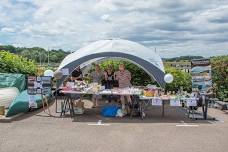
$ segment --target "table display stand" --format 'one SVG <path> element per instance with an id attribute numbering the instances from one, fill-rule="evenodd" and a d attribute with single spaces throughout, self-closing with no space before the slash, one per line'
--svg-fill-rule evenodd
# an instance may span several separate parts
<path id="1" fill-rule="evenodd" d="M 188 110 L 188 118 L 192 119 L 196 119 L 195 116 L 195 109 L 193 108 L 196 108 L 192 106 L 187 108 Z M 193 117 L 190 117 L 190 113 L 192 116 Z"/>
<path id="2" fill-rule="evenodd" d="M 164 109 L 165 107 L 165 102 L 166 101 L 162 100 L 162 117 L 166 116 L 165 115 L 165 111 Z"/>
<path id="3" fill-rule="evenodd" d="M 57 113 L 61 113 L 61 111 L 58 111 L 58 102 L 57 104 L 58 100 L 58 89 L 56 87 L 55 92 L 55 112 Z"/>
<path id="4" fill-rule="evenodd" d="M 132 101 L 133 102 L 129 103 L 130 109 L 130 118 L 132 118 L 135 113 L 138 113 L 140 116 L 142 120 L 144 117 L 144 113 L 142 112 L 144 112 L 141 105 L 140 106 L 140 102 L 136 101 L 140 99 L 139 98 L 135 96 L 132 96 Z"/>
<path id="5" fill-rule="evenodd" d="M 68 113 L 68 108 L 70 112 L 70 116 L 73 117 L 74 115 L 74 106 L 73 102 L 74 100 L 68 97 L 65 97 L 63 102 L 61 102 L 61 112 L 60 116 L 62 116 L 66 114 L 67 111 Z"/>
<path id="6" fill-rule="evenodd" d="M 57 108 L 58 108 L 57 101 L 57 87 L 55 90 L 55 112 L 58 113 Z"/>
<path id="7" fill-rule="evenodd" d="M 195 118 L 198 120 L 202 120 L 200 119 L 205 120 L 216 120 L 216 118 L 212 117 L 208 117 L 208 101 L 209 100 L 205 99 L 204 104 L 202 106 L 202 110 L 203 118 Z"/>

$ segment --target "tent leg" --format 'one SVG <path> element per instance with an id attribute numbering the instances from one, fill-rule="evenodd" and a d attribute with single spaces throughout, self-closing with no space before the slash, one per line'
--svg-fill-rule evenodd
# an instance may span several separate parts
<path id="1" fill-rule="evenodd" d="M 162 100 L 162 116 L 163 118 L 165 114 L 164 113 L 164 103 L 165 105 L 164 100 Z"/>

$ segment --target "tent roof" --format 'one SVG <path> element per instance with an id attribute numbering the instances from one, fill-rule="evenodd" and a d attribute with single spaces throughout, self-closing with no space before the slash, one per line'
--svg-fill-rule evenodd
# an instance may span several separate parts
<path id="1" fill-rule="evenodd" d="M 163 63 L 159 55 L 157 54 L 152 50 L 143 46 L 143 45 L 131 41 L 120 39 L 111 39 L 107 40 L 100 40 L 92 43 L 70 54 L 64 58 L 59 67 L 58 70 L 60 70 L 63 68 L 69 68 L 71 73 L 77 65 L 87 65 L 92 61 L 94 62 L 103 59 L 111 57 L 111 58 L 115 57 L 124 58 L 130 60 L 142 68 L 149 74 L 157 80 L 160 85 L 164 84 L 164 79 L 163 81 L 164 73 L 164 68 Z"/>
<path id="2" fill-rule="evenodd" d="M 120 39 L 112 39 L 108 40 L 100 40 L 90 44 L 89 45 L 78 50 L 68 55 L 62 62 L 59 67 L 59 69 L 63 68 L 63 67 L 72 62 L 84 56 L 91 54 L 93 54 L 105 52 L 117 52 L 129 54 L 136 56 L 138 56 L 143 59 L 146 60 L 151 63 L 157 67 L 161 70 L 164 71 L 164 68 L 163 63 L 159 55 L 154 52 L 154 51 L 139 44 L 131 41 Z"/>

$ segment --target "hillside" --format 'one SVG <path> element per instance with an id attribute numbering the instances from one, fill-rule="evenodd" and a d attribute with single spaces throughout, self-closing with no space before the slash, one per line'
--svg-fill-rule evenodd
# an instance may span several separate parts
<path id="1" fill-rule="evenodd" d="M 50 51 L 43 49 L 45 48 L 35 47 L 30 48 L 22 47 L 15 47 L 11 45 L 0 45 L 0 50 L 4 50 L 9 52 L 12 53 L 25 57 L 25 58 L 33 60 L 38 63 L 43 64 L 48 63 L 48 54 L 49 56 L 49 62 L 52 63 L 59 63 L 63 60 L 65 56 L 69 54 L 70 52 L 65 51 L 61 49 L 55 50 L 48 50 Z"/>
<path id="2" fill-rule="evenodd" d="M 179 56 L 181 57 L 167 58 L 163 58 L 163 61 L 170 62 L 177 61 L 175 62 L 185 61 L 189 61 L 193 59 L 196 59 L 205 58 L 201 56 Z"/>

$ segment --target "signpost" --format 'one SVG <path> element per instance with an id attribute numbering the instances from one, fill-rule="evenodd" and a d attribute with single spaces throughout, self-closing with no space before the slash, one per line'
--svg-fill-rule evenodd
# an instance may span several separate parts
<path id="1" fill-rule="evenodd" d="M 205 92 L 212 87 L 211 69 L 210 60 L 208 59 L 199 59 L 197 60 L 192 60 L 191 63 L 192 70 L 191 68 L 192 84 L 192 89 L 199 89 L 200 92 Z"/>
<path id="2" fill-rule="evenodd" d="M 191 62 L 191 66 L 192 86 L 192 90 L 198 90 L 202 96 L 203 102 L 202 106 L 203 114 L 204 119 L 207 119 L 207 117 L 208 101 L 207 96 L 209 91 L 212 90 L 212 83 L 211 70 L 210 59 L 204 59 L 205 58 L 201 59 L 193 60 Z"/>

